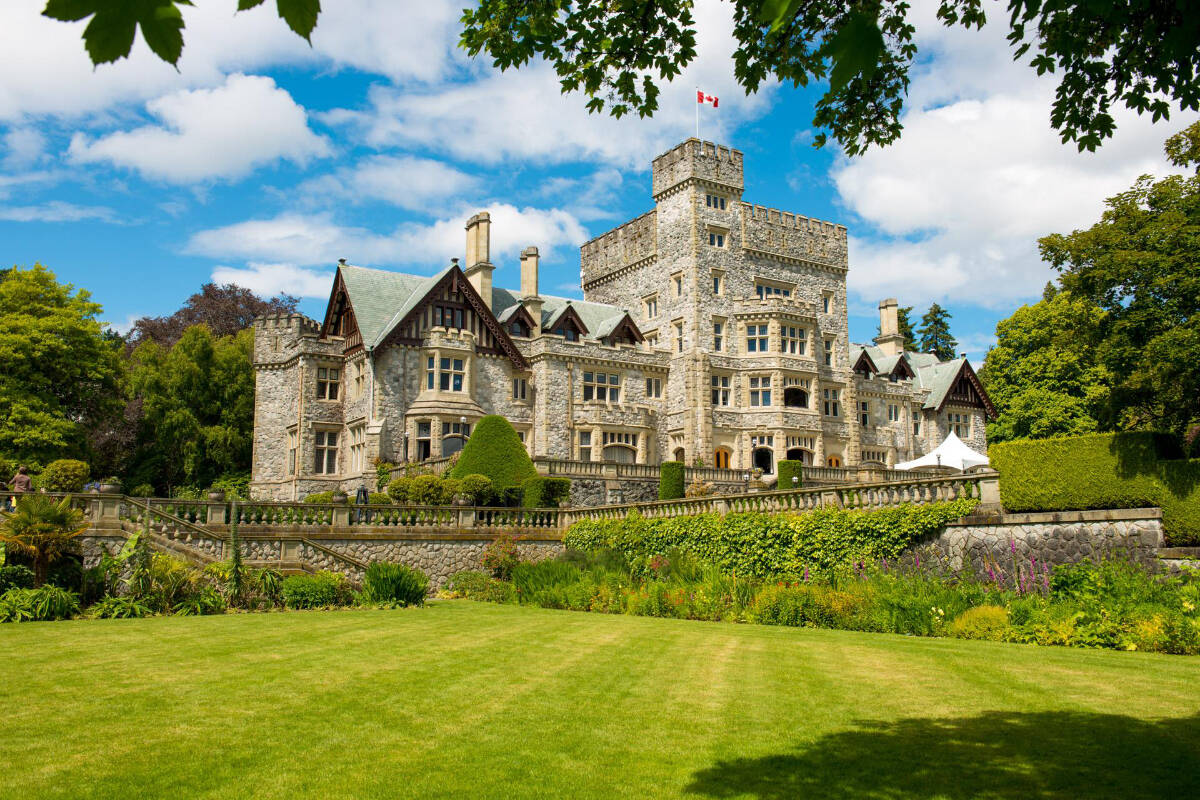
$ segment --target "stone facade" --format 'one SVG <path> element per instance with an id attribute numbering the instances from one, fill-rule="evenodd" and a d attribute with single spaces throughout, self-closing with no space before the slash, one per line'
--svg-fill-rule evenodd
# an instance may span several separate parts
<path id="1" fill-rule="evenodd" d="M 1098 561 L 1118 554 L 1154 570 L 1160 569 L 1158 554 L 1164 543 L 1161 510 L 1154 508 L 1020 514 L 1007 514 L 994 518 L 968 518 L 947 527 L 925 545 L 945 559 L 947 566 L 954 571 L 972 570 L 980 579 L 987 579 L 989 563 L 1006 575 L 1012 575 L 1014 560 L 1024 573 L 1029 567 L 1031 558 L 1036 559 L 1036 570 L 1086 560 Z"/>
<path id="2" fill-rule="evenodd" d="M 847 318 L 847 233 L 845 227 L 745 202 L 742 153 L 691 138 L 653 161 L 653 210 L 581 246 L 581 301 L 539 294 L 537 248 L 521 253 L 521 291 L 493 287 L 489 216 L 481 212 L 467 223 L 466 260 L 427 278 L 340 264 L 325 317 L 321 324 L 295 314 L 266 317 L 255 322 L 256 408 L 252 491 L 257 498 L 298 499 L 311 492 L 373 484 L 375 459 L 398 462 L 434 459 L 460 449 L 474 422 L 486 414 L 502 414 L 514 424 L 532 455 L 560 459 L 656 464 L 669 459 L 739 470 L 761 467 L 769 479 L 783 457 L 823 466 L 852 467 L 871 460 L 890 465 L 925 454 L 954 430 L 974 450 L 986 450 L 984 425 L 991 404 L 965 358 L 943 362 L 928 354 L 903 353 L 896 339 L 896 301 L 881 303 L 881 334 L 873 346 L 850 343 Z M 590 500 L 600 492 L 580 486 L 575 493 Z"/>

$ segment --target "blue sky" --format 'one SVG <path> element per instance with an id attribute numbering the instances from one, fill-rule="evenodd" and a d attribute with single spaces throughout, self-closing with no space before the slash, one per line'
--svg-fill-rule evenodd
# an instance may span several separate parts
<path id="1" fill-rule="evenodd" d="M 286 30 L 268 7 L 234 15 L 235 0 L 209 0 L 185 11 L 188 45 L 178 71 L 155 60 L 139 41 L 130 60 L 92 70 L 78 38 L 81 27 L 40 19 L 41 0 L 8 0 L 0 11 L 0 237 L 4 262 L 28 265 L 40 260 L 64 279 L 91 290 L 113 325 L 124 329 L 137 316 L 170 313 L 204 281 L 238 282 L 266 295 L 283 290 L 302 297 L 302 310 L 319 317 L 337 257 L 359 264 L 429 273 L 463 251 L 463 221 L 477 209 L 491 210 L 498 283 L 517 286 L 517 252 L 532 243 L 543 251 L 543 291 L 578 296 L 579 243 L 649 209 L 650 158 L 694 133 L 694 85 L 721 97 L 719 110 L 705 110 L 701 135 L 745 152 L 746 200 L 844 224 L 850 231 L 851 334 L 860 342 L 874 336 L 877 300 L 893 295 L 920 311 L 936 300 L 949 308 L 961 346 L 979 363 L 999 319 L 1038 295 L 1052 273 L 1037 259 L 1036 237 L 1086 226 L 1098 218 L 1104 198 L 1128 186 L 1141 173 L 1166 173 L 1161 141 L 1195 117 L 1159 123 L 1121 113 L 1119 135 L 1096 154 L 1080 155 L 1050 131 L 1048 118 L 1055 82 L 1012 62 L 1002 31 L 951 31 L 935 23 L 930 3 L 915 3 L 921 49 L 900 144 L 848 160 L 836 148 L 812 149 L 811 117 L 817 91 L 775 86 L 746 98 L 732 78 L 729 4 L 697 0 L 699 58 L 678 81 L 664 89 L 661 110 L 652 121 L 587 115 L 581 96 L 560 96 L 552 71 L 542 64 L 503 74 L 455 48 L 462 0 L 416 4 L 361 0 L 327 3 L 311 48 Z"/>

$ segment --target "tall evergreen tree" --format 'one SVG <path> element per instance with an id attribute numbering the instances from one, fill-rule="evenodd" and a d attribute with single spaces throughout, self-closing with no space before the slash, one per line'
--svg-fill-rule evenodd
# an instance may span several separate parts
<path id="1" fill-rule="evenodd" d="M 921 351 L 936 354 L 939 359 L 946 360 L 954 358 L 956 354 L 957 342 L 950 332 L 949 321 L 951 313 L 934 302 L 921 320 L 921 327 L 916 331 L 920 338 L 918 344 Z"/>
<path id="2" fill-rule="evenodd" d="M 912 305 L 907 307 L 899 307 L 897 313 L 898 331 L 904 338 L 904 349 L 911 352 L 918 351 L 917 342 L 912 325 L 910 315 L 913 309 Z"/>

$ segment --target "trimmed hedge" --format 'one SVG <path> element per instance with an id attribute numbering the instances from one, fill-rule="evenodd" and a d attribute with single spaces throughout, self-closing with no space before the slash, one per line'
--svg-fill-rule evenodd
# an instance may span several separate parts
<path id="1" fill-rule="evenodd" d="M 778 480 L 776 486 L 776 490 L 784 490 L 793 488 L 792 477 L 794 476 L 798 479 L 795 488 L 804 486 L 803 473 L 803 462 L 796 460 L 785 460 L 778 461 L 777 468 Z"/>
<path id="2" fill-rule="evenodd" d="M 617 550 L 635 566 L 677 548 L 735 574 L 757 576 L 798 575 L 809 569 L 824 571 L 845 567 L 853 562 L 897 558 L 906 547 L 974 510 L 978 500 L 962 499 L 946 503 L 901 506 L 870 511 L 830 508 L 799 514 L 734 513 L 723 516 L 716 513 L 648 520 L 635 513 L 619 520 L 585 519 L 573 524 L 564 537 L 565 546 L 581 551 Z"/>
<path id="3" fill-rule="evenodd" d="M 304 609 L 348 605 L 353 601 L 352 589 L 344 575 L 323 570 L 311 575 L 296 575 L 285 578 L 281 586 L 281 593 L 285 607 L 293 609 Z"/>
<path id="4" fill-rule="evenodd" d="M 540 476 L 526 480 L 523 485 L 523 506 L 533 508 L 557 508 L 559 504 L 568 500 L 570 493 L 570 479 L 558 477 L 544 477 Z"/>
<path id="5" fill-rule="evenodd" d="M 660 479 L 658 496 L 660 500 L 681 498 L 685 496 L 685 466 L 683 462 L 675 461 L 667 461 L 660 464 Z"/>
<path id="6" fill-rule="evenodd" d="M 453 478 L 462 478 L 468 475 L 481 474 L 491 479 L 494 491 L 501 492 L 510 487 L 521 487 L 526 480 L 538 476 L 535 467 L 517 433 L 505 418 L 497 415 L 489 415 L 481 418 L 472 432 L 449 476 Z"/>
<path id="7" fill-rule="evenodd" d="M 1157 507 L 1163 508 L 1164 528 L 1170 544 L 1200 543 L 1200 460 L 1180 460 L 1181 448 L 1177 439 L 1164 433 L 1138 433 L 1100 434 L 998 443 L 989 448 L 990 464 L 1000 472 L 1001 501 L 1006 509 L 1015 512 Z"/>

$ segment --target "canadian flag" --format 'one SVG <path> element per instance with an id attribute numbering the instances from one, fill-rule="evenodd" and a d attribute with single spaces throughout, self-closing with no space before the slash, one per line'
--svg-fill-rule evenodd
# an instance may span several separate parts
<path id="1" fill-rule="evenodd" d="M 711 104 L 714 109 L 718 107 L 718 97 L 705 95 L 701 90 L 697 90 L 697 103 L 702 104 L 707 103 Z"/>

